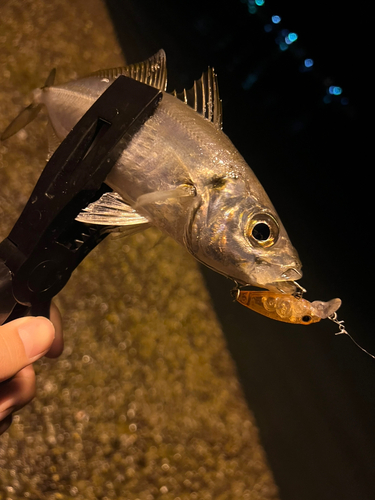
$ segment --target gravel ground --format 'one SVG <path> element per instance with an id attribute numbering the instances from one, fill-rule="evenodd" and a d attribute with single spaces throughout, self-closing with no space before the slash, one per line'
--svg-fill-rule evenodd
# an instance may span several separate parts
<path id="1" fill-rule="evenodd" d="M 136 499 L 141 500 L 277 499 L 277 492 L 260 443 L 254 419 L 244 400 L 229 353 L 197 265 L 183 248 L 153 229 L 126 239 L 108 238 L 82 263 L 56 301 L 63 314 L 66 345 L 63 355 L 57 360 L 43 359 L 36 364 L 38 391 L 35 400 L 15 416 L 13 425 L 0 439 L 0 500 Z M 101 68 L 122 65 L 122 56 L 104 5 L 98 0 L 69 2 L 65 0 L 7 0 L 0 5 L 0 130 L 4 128 L 20 109 L 30 102 L 30 90 L 41 86 L 52 67 L 58 67 L 57 83 Z M 22 209 L 45 163 L 46 143 L 44 132 L 45 117 L 39 117 L 34 123 L 0 146 L 0 236 L 5 237 Z"/>

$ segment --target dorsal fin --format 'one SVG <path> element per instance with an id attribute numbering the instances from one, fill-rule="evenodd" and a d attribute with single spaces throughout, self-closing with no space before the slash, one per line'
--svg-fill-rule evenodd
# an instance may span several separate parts
<path id="1" fill-rule="evenodd" d="M 213 123 L 217 129 L 222 130 L 222 103 L 220 99 L 219 94 L 217 75 L 214 73 L 214 69 L 209 67 L 207 72 L 203 73 L 199 80 L 195 80 L 192 88 L 188 90 L 184 89 L 181 93 L 177 93 L 175 89 L 172 94 L 179 99 L 191 107 L 205 118 Z"/>
<path id="2" fill-rule="evenodd" d="M 155 55 L 144 61 L 126 66 L 96 71 L 90 75 L 93 76 L 97 76 L 100 78 L 108 78 L 109 80 L 113 80 L 119 76 L 124 75 L 158 89 L 162 91 L 166 91 L 167 81 L 166 56 L 165 51 L 161 48 Z"/>

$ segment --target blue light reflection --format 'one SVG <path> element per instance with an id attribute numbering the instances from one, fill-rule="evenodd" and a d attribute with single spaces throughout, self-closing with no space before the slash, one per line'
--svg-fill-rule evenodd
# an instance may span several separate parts
<path id="1" fill-rule="evenodd" d="M 285 37 L 285 43 L 287 43 L 289 45 L 294 42 L 298 39 L 298 35 L 296 33 L 292 32 Z"/>
<path id="2" fill-rule="evenodd" d="M 331 95 L 341 95 L 342 91 L 342 88 L 337 86 L 330 86 L 328 90 Z"/>

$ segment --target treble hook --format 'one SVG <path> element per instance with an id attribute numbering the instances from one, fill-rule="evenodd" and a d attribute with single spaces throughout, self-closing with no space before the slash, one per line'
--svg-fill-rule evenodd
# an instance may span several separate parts
<path id="1" fill-rule="evenodd" d="M 339 332 L 338 332 L 334 335 L 346 334 L 358 348 L 374 359 L 375 359 L 375 356 L 369 352 L 356 342 L 352 336 L 348 333 L 344 325 L 344 321 L 342 320 L 338 320 L 337 318 L 337 314 L 336 312 L 327 318 L 337 324 L 339 328 Z"/>
<path id="2" fill-rule="evenodd" d="M 241 286 L 239 284 L 236 280 L 233 280 L 235 284 L 235 286 L 230 292 L 232 297 L 234 301 L 237 300 L 240 294 L 240 290 Z"/>
<path id="3" fill-rule="evenodd" d="M 302 298 L 304 293 L 306 293 L 306 289 L 302 287 L 299 283 L 293 280 L 292 282 L 295 284 L 298 289 L 293 293 L 293 296 L 298 299 L 300 299 Z"/>

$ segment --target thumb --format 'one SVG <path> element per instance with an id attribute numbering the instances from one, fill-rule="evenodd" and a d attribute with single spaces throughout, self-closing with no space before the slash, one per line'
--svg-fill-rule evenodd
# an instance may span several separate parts
<path id="1" fill-rule="evenodd" d="M 10 322 L 0 327 L 0 382 L 5 380 L 13 376 L 23 368 L 37 360 L 47 352 L 53 341 L 55 336 L 55 330 L 53 324 L 47 319 L 43 317 L 25 317 Z"/>

